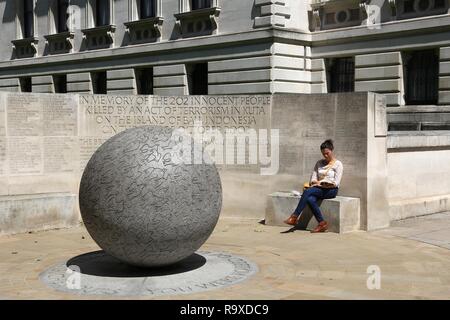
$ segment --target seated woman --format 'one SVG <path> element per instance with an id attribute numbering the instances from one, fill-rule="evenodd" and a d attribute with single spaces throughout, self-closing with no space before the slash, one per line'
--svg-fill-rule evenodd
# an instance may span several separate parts
<path id="1" fill-rule="evenodd" d="M 315 217 L 319 223 L 317 227 L 310 232 L 325 232 L 328 228 L 328 224 L 324 219 L 317 203 L 317 199 L 328 199 L 336 197 L 342 176 L 343 170 L 343 165 L 340 161 L 336 159 L 333 153 L 334 146 L 332 140 L 325 140 L 320 147 L 324 159 L 319 160 L 316 164 L 310 179 L 309 186 L 303 193 L 296 209 L 288 219 L 284 221 L 286 223 L 290 225 L 296 225 L 303 210 L 308 203 Z"/>

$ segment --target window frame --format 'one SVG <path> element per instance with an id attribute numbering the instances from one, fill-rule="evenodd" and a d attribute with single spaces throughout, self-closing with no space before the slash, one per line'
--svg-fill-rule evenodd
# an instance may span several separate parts
<path id="1" fill-rule="evenodd" d="M 99 26 L 97 22 L 96 12 L 97 4 L 98 0 L 87 0 L 88 2 L 86 7 L 86 11 L 87 11 L 85 16 L 86 18 L 86 29 L 95 28 L 100 28 L 103 26 Z M 106 25 L 114 25 L 115 17 L 114 10 L 115 4 L 114 0 L 109 0 L 109 24 Z"/>
<path id="2" fill-rule="evenodd" d="M 208 95 L 209 88 L 208 73 L 209 66 L 207 60 L 202 62 L 198 62 L 190 63 L 186 64 L 186 69 L 187 87 L 189 95 Z M 206 73 L 202 79 L 203 82 L 195 81 L 196 76 L 201 76 L 200 72 L 206 71 Z M 201 89 L 206 89 L 206 91 L 202 91 Z"/>
<path id="3" fill-rule="evenodd" d="M 139 95 L 153 95 L 154 93 L 154 68 L 152 67 L 139 67 L 134 70 L 135 74 L 136 88 L 136 93 Z M 143 90 L 142 86 L 143 82 L 149 84 L 149 90 Z M 149 80 L 150 81 L 145 81 L 145 79 Z"/>
<path id="4" fill-rule="evenodd" d="M 141 0 L 129 0 L 129 14 L 128 21 L 135 21 L 144 20 L 142 19 L 141 18 L 140 9 L 141 3 L 140 5 Z M 153 18 L 161 17 L 162 15 L 162 0 L 154 0 L 155 2 L 155 15 Z M 145 19 L 149 19 L 151 18 L 147 18 Z"/>
<path id="5" fill-rule="evenodd" d="M 54 17 L 55 28 L 55 32 L 57 33 L 61 33 L 65 32 L 70 31 L 70 15 L 67 11 L 70 6 L 70 0 L 56 0 L 55 3 L 55 10 L 54 12 L 56 13 Z M 65 30 L 60 30 L 61 25 L 62 21 L 61 13 L 62 11 L 61 2 L 65 1 L 67 5 L 65 10 L 66 18 Z"/>
<path id="6" fill-rule="evenodd" d="M 189 12 L 196 11 L 192 9 L 192 1 L 194 0 L 179 0 L 179 13 Z M 219 0 L 209 0 L 211 4 L 209 5 L 211 6 L 206 8 L 214 8 L 219 7 Z M 202 10 L 200 9 L 195 9 L 198 10 Z"/>
<path id="7" fill-rule="evenodd" d="M 431 49 L 402 51 L 403 71 L 403 84 L 405 105 L 437 105 L 439 102 L 439 60 L 440 62 L 439 52 L 438 48 L 433 48 Z M 414 96 L 410 96 L 409 88 L 414 85 L 410 84 L 411 79 L 410 70 L 412 60 L 416 54 L 416 59 L 420 54 L 429 53 L 430 55 L 434 55 L 435 60 L 434 81 L 434 87 L 433 98 L 429 100 L 424 99 L 422 100 L 413 100 Z M 420 78 L 426 78 L 422 74 L 416 77 Z M 430 84 L 431 82 L 427 80 L 426 83 Z M 426 70 L 430 71 L 430 68 L 426 68 Z"/>
<path id="8" fill-rule="evenodd" d="M 338 57 L 327 59 L 326 74 L 327 72 L 327 92 L 330 93 L 351 92 L 355 92 L 355 69 L 356 71 L 355 64 L 355 56 L 347 56 L 345 57 Z M 338 62 L 344 60 L 352 60 L 353 69 L 352 67 L 353 72 L 352 76 L 351 81 L 345 81 L 346 84 L 350 83 L 350 90 L 339 90 L 333 87 L 336 85 L 334 84 L 340 82 L 335 79 L 336 75 L 337 77 L 336 71 L 332 69 L 336 67 Z M 344 75 L 348 75 L 347 73 Z"/>
<path id="9" fill-rule="evenodd" d="M 35 37 L 36 31 L 36 27 L 35 4 L 35 0 L 25 0 L 21 1 L 15 1 L 16 7 L 16 12 L 15 16 L 16 24 L 16 39 L 26 39 Z M 32 20 L 30 24 L 31 29 L 31 33 L 29 36 L 26 31 L 26 27 L 25 23 L 27 16 L 25 3 L 30 1 L 32 5 L 31 14 L 31 18 Z"/>
<path id="10" fill-rule="evenodd" d="M 396 18 L 400 20 L 413 18 L 420 17 L 437 15 L 442 14 L 446 14 L 450 9 L 450 5 L 447 0 L 443 8 L 435 8 L 435 0 L 429 0 L 430 2 L 429 7 L 425 10 L 418 10 L 420 0 L 402 0 L 397 6 Z M 405 3 L 408 1 L 412 1 L 413 11 L 409 12 L 405 12 Z"/>
<path id="11" fill-rule="evenodd" d="M 91 73 L 92 94 L 107 94 L 108 92 L 108 82 L 107 71 L 105 70 L 101 70 L 92 72 Z M 99 86 L 100 80 L 104 80 L 104 88 L 103 85 Z M 104 93 L 99 91 L 103 91 L 99 89 L 103 89 Z"/>
<path id="12" fill-rule="evenodd" d="M 190 0 L 189 3 L 190 7 L 190 11 L 204 9 L 213 7 L 213 1 L 211 0 Z M 209 3 L 209 5 L 206 4 Z M 195 6 L 194 4 L 195 2 Z"/>

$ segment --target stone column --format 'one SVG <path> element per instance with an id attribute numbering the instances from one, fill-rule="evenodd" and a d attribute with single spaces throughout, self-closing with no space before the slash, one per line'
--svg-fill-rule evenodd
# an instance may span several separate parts
<path id="1" fill-rule="evenodd" d="M 272 57 L 269 51 L 266 56 L 250 57 L 242 57 L 208 62 L 208 93 L 211 94 L 270 94 L 272 89 L 271 75 Z"/>
<path id="2" fill-rule="evenodd" d="M 32 77 L 32 92 L 35 93 L 55 93 L 53 78 L 51 75 L 47 75 L 43 76 L 38 76 Z"/>
<path id="3" fill-rule="evenodd" d="M 255 6 L 259 8 L 260 16 L 255 17 L 254 27 L 264 27 L 275 26 L 286 27 L 286 21 L 290 19 L 291 15 L 291 8 L 287 4 L 288 1 L 282 0 L 255 0 Z"/>
<path id="4" fill-rule="evenodd" d="M 0 79 L 0 91 L 19 92 L 20 92 L 20 83 L 18 78 L 13 78 L 11 79 Z"/>
<path id="5" fill-rule="evenodd" d="M 187 81 L 186 68 L 184 64 L 175 64 L 177 65 L 155 66 L 154 69 L 154 95 L 188 95 L 188 86 Z"/>
<path id="6" fill-rule="evenodd" d="M 311 93 L 327 93 L 327 84 L 326 75 L 325 60 L 323 59 L 312 59 L 311 62 Z"/>
<path id="7" fill-rule="evenodd" d="M 67 92 L 70 93 L 91 93 L 93 92 L 92 85 L 91 76 L 89 72 L 82 72 L 84 73 L 79 73 L 67 74 Z"/>
<path id="8" fill-rule="evenodd" d="M 404 99 L 403 70 L 401 52 L 389 52 L 385 53 L 379 53 L 363 55 L 357 55 L 355 58 L 355 91 L 369 91 L 384 94 L 386 97 L 386 102 L 388 106 L 399 106 L 405 104 Z"/>
<path id="9" fill-rule="evenodd" d="M 136 82 L 134 69 L 130 68 L 131 69 L 107 70 L 107 94 L 116 94 L 133 95 L 137 94 Z"/>
<path id="10" fill-rule="evenodd" d="M 308 46 L 298 45 L 283 43 L 274 43 L 272 47 L 272 73 L 271 77 L 272 85 L 272 93 L 311 93 L 311 74 L 310 70 L 307 70 L 307 65 L 306 61 L 311 57 L 311 48 Z"/>

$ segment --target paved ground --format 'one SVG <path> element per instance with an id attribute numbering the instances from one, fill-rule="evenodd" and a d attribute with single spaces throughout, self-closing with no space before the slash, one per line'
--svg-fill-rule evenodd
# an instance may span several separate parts
<path id="1" fill-rule="evenodd" d="M 394 235 L 435 245 L 448 249 L 450 249 L 450 212 L 442 213 L 412 218 L 394 222 L 390 228 L 382 230 L 379 232 L 388 235 Z"/>
<path id="2" fill-rule="evenodd" d="M 160 299 L 450 299 L 450 213 L 400 221 L 391 228 L 374 232 L 358 232 L 341 235 L 332 233 L 314 234 L 304 231 L 282 233 L 290 228 L 264 226 L 257 221 L 227 218 L 221 219 L 210 239 L 201 249 L 208 251 L 223 251 L 243 256 L 258 264 L 259 272 L 244 282 L 217 290 L 185 295 L 156 297 Z M 38 278 L 39 274 L 50 266 L 78 255 L 99 249 L 81 225 L 76 228 L 0 237 L 0 299 L 81 299 L 69 293 L 62 293 L 46 287 Z M 367 286 L 368 269 L 373 271 L 379 267 L 381 288 L 369 290 Z M 81 298 L 107 299 L 111 297 L 90 296 Z"/>

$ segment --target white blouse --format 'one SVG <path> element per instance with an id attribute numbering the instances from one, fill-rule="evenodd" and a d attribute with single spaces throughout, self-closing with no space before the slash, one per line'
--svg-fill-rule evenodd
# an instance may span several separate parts
<path id="1" fill-rule="evenodd" d="M 334 184 L 337 187 L 339 187 L 343 172 L 343 165 L 340 160 L 336 160 L 330 169 L 326 173 L 329 167 L 325 159 L 320 159 L 322 160 L 317 161 L 310 179 L 310 184 L 313 181 L 323 181 Z"/>

